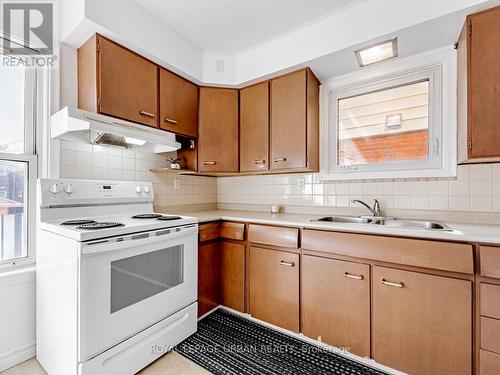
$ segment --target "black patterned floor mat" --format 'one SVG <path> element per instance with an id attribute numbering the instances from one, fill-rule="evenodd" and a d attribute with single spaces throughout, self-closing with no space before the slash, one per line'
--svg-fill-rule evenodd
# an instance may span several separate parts
<path id="1" fill-rule="evenodd" d="M 217 375 L 255 375 L 259 374 L 266 375 L 276 374 L 291 375 L 307 374 L 372 375 L 387 374 L 354 361 L 331 351 L 318 347 L 284 334 L 222 309 L 218 309 L 198 322 L 198 331 L 176 347 L 177 352 L 213 373 Z"/>

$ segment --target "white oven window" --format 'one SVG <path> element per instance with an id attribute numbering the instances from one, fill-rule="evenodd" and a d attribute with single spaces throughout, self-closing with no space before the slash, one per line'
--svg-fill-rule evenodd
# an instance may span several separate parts
<path id="1" fill-rule="evenodd" d="M 110 311 L 113 313 L 181 284 L 184 282 L 184 245 L 178 245 L 172 247 L 122 259 L 111 262 L 111 300 Z"/>

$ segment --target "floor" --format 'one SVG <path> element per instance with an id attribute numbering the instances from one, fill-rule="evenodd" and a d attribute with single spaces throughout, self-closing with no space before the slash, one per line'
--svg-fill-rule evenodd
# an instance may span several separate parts
<path id="1" fill-rule="evenodd" d="M 174 352 L 171 352 L 162 357 L 137 374 L 140 375 L 209 375 L 211 373 L 182 356 Z M 0 375 L 47 375 L 46 373 L 38 363 L 35 358 L 33 358 L 14 367 L 0 373 Z"/>

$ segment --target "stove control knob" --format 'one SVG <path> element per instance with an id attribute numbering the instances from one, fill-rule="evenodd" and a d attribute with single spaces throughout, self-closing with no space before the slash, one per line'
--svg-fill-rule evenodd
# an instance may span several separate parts
<path id="1" fill-rule="evenodd" d="M 58 194 L 60 192 L 60 188 L 58 184 L 53 184 L 49 189 L 51 193 L 56 194 Z"/>
<path id="2" fill-rule="evenodd" d="M 72 194 L 74 190 L 72 184 L 68 184 L 64 187 L 64 191 L 68 194 Z"/>
<path id="3" fill-rule="evenodd" d="M 135 192 L 137 193 L 141 193 L 142 189 L 141 190 L 141 185 L 140 187 L 139 185 L 135 187 Z"/>
<path id="4" fill-rule="evenodd" d="M 146 185 L 146 186 L 143 187 L 143 189 L 144 193 L 148 194 L 150 191 L 150 187 Z"/>

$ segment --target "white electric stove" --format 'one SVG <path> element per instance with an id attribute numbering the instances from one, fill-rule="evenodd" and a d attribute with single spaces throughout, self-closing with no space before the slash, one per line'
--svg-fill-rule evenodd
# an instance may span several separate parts
<path id="1" fill-rule="evenodd" d="M 37 358 L 49 375 L 119 375 L 134 374 L 156 359 L 167 350 L 195 332 L 197 317 L 197 220 L 191 217 L 153 213 L 153 189 L 151 183 L 50 179 L 41 179 L 39 183 L 39 200 L 40 204 L 37 243 Z"/>

